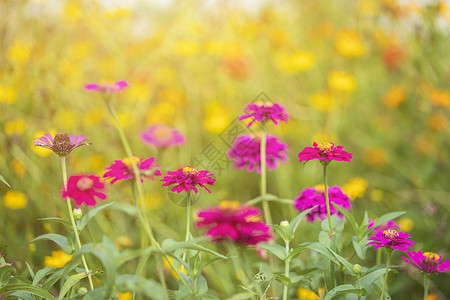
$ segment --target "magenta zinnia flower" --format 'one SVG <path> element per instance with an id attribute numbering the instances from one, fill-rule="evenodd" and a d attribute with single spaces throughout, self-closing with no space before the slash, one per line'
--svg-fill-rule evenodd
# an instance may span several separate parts
<path id="1" fill-rule="evenodd" d="M 105 92 L 103 93 L 119 92 L 129 86 L 127 82 L 125 81 L 118 81 L 114 83 L 109 82 L 97 83 L 90 83 L 85 85 L 84 88 L 85 90 L 94 91 Z"/>
<path id="2" fill-rule="evenodd" d="M 236 169 L 245 169 L 249 172 L 252 172 L 256 169 L 258 173 L 261 173 L 261 157 L 260 153 L 261 141 L 261 137 L 256 135 L 240 135 L 234 140 L 233 144 L 227 154 L 229 158 L 233 161 Z M 268 170 L 275 170 L 278 166 L 278 162 L 286 162 L 287 152 L 287 145 L 279 141 L 277 136 L 267 135 L 266 144 L 266 162 Z"/>
<path id="3" fill-rule="evenodd" d="M 116 181 L 129 179 L 134 178 L 134 174 L 131 163 L 131 159 L 132 159 L 138 168 L 141 178 L 141 182 L 143 182 L 143 178 L 147 178 L 153 181 L 155 176 L 160 176 L 162 175 L 157 164 L 154 164 L 155 158 L 151 157 L 145 160 L 138 157 L 133 156 L 130 158 L 126 158 L 122 160 L 115 160 L 113 164 L 105 169 L 110 170 L 104 173 L 103 178 L 112 178 L 111 184 L 115 183 Z"/>
<path id="4" fill-rule="evenodd" d="M 325 193 L 322 184 L 313 188 L 307 188 L 303 190 L 299 196 L 295 199 L 293 204 L 296 209 L 301 212 L 313 207 L 317 206 L 307 214 L 307 220 L 312 223 L 317 217 L 320 221 L 324 220 L 327 216 Z M 350 197 L 343 193 L 339 186 L 333 186 L 328 188 L 328 193 L 330 204 L 330 215 L 336 214 L 341 220 L 343 217 L 343 215 L 339 213 L 337 209 L 331 204 L 335 203 L 340 206 L 348 210 L 349 210 L 351 206 Z"/>
<path id="5" fill-rule="evenodd" d="M 318 144 L 315 141 L 313 144 L 314 147 L 305 147 L 298 155 L 299 161 L 308 161 L 313 159 L 317 159 L 325 163 L 333 160 L 338 161 L 350 161 L 352 157 L 352 153 L 349 153 L 343 150 L 343 146 L 336 146 L 332 143 L 322 142 Z"/>
<path id="6" fill-rule="evenodd" d="M 426 252 L 422 253 L 421 251 L 416 252 L 412 251 L 406 251 L 408 257 L 402 257 L 403 261 L 410 263 L 417 268 L 426 273 L 438 273 L 443 272 L 450 271 L 450 261 L 445 261 L 440 264 L 441 260 L 441 256 L 435 253 L 431 252 Z"/>
<path id="7" fill-rule="evenodd" d="M 62 190 L 62 197 L 68 197 L 74 200 L 76 205 L 79 206 L 83 203 L 89 206 L 96 206 L 96 197 L 102 200 L 106 200 L 106 195 L 104 194 L 105 184 L 100 181 L 100 177 L 93 175 L 83 175 L 71 176 L 68 181 L 67 190 Z"/>
<path id="8" fill-rule="evenodd" d="M 90 142 L 86 142 L 89 138 L 82 136 L 71 135 L 71 136 L 64 132 L 59 132 L 54 137 L 49 133 L 44 134 L 44 136 L 37 138 L 34 142 L 34 146 L 37 146 L 49 149 L 61 157 L 67 156 L 70 152 L 79 147 L 85 145 L 90 145 Z"/>
<path id="9" fill-rule="evenodd" d="M 269 226 L 260 221 L 260 217 L 261 213 L 259 209 L 251 206 L 234 205 L 221 205 L 224 203 L 229 204 L 231 201 L 223 201 L 219 206 L 211 208 L 198 212 L 198 216 L 199 220 L 196 224 L 197 227 L 204 227 L 208 228 L 207 235 L 211 237 L 213 241 L 218 242 L 226 240 L 227 238 L 238 244 L 247 245 L 254 245 L 260 242 L 266 242 L 272 237 Z"/>
<path id="10" fill-rule="evenodd" d="M 196 193 L 198 192 L 197 185 L 202 187 L 210 193 L 212 192 L 204 184 L 213 185 L 216 180 L 211 176 L 215 175 L 205 170 L 199 171 L 197 169 L 187 166 L 176 171 L 168 171 L 167 174 L 169 175 L 160 180 L 166 182 L 161 186 L 166 186 L 175 185 L 171 190 L 179 193 L 183 191 L 189 192 L 188 191 L 192 190 Z"/>
<path id="11" fill-rule="evenodd" d="M 165 148 L 178 145 L 182 145 L 186 142 L 186 138 L 176 129 L 171 126 L 160 124 L 150 126 L 147 130 L 145 130 L 140 133 L 141 139 L 144 143 L 150 144 L 158 148 Z"/>
<path id="12" fill-rule="evenodd" d="M 284 107 L 277 103 L 263 102 L 258 102 L 254 103 L 248 104 L 244 111 L 246 113 L 238 118 L 239 120 L 243 120 L 248 118 L 252 118 L 251 122 L 246 126 L 249 127 L 255 122 L 264 122 L 268 120 L 272 120 L 275 125 L 278 125 L 278 121 L 286 122 L 289 117 Z"/>
<path id="13" fill-rule="evenodd" d="M 396 232 L 398 231 L 392 229 L 388 229 L 383 231 L 378 231 L 371 237 L 367 239 L 373 241 L 366 244 L 369 245 L 375 245 L 375 250 L 381 247 L 390 248 L 396 250 L 407 251 L 407 248 L 413 247 L 414 241 L 409 238 L 411 238 L 409 234 L 401 232 Z"/>

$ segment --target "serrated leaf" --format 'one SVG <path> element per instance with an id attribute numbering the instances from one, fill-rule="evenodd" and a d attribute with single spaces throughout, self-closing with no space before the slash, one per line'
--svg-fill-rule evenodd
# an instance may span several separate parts
<path id="1" fill-rule="evenodd" d="M 349 293 L 358 295 L 360 296 L 364 295 L 365 291 L 362 289 L 356 289 L 353 285 L 349 284 L 344 284 L 339 286 L 338 286 L 329 291 L 325 297 L 324 300 L 330 300 L 334 298 L 336 296 L 342 294 L 349 294 Z"/>
<path id="2" fill-rule="evenodd" d="M 84 278 L 88 276 L 86 272 L 81 273 L 77 274 L 76 274 L 69 277 L 65 282 L 60 291 L 59 295 L 59 299 L 62 299 L 70 289 L 71 288 L 77 283 Z"/>
<path id="3" fill-rule="evenodd" d="M 82 218 L 78 226 L 78 230 L 81 231 L 84 229 L 84 228 L 88 223 L 97 213 L 110 206 L 114 204 L 116 202 L 111 202 L 97 207 L 93 209 L 88 211 Z"/>
<path id="4" fill-rule="evenodd" d="M 70 247 L 67 241 L 67 238 L 63 236 L 58 234 L 48 233 L 49 234 L 44 234 L 37 237 L 28 243 L 32 243 L 43 240 L 50 240 L 54 242 L 59 245 L 64 252 L 69 255 L 73 254 L 74 249 Z"/>
<path id="5" fill-rule="evenodd" d="M 264 249 L 278 257 L 278 258 L 282 260 L 286 260 L 286 249 L 280 245 L 276 244 L 268 245 L 270 244 L 262 244 L 262 242 L 259 246 Z"/>
<path id="6" fill-rule="evenodd" d="M 19 283 L 21 284 L 10 284 L 6 287 L 0 288 L 0 295 L 5 293 L 20 292 L 26 292 L 43 298 L 49 300 L 56 300 L 56 298 L 47 291 L 41 288 L 35 286 Z"/>

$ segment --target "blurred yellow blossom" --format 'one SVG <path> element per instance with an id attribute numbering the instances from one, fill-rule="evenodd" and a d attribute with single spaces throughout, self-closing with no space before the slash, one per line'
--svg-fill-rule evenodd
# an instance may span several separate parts
<path id="1" fill-rule="evenodd" d="M 5 194 L 3 198 L 4 205 L 9 208 L 12 209 L 22 209 L 26 207 L 28 201 L 26 195 L 22 193 L 17 191 L 10 190 L 5 193 Z"/>
<path id="2" fill-rule="evenodd" d="M 32 232 L 27 232 L 26 237 L 27 241 L 29 242 L 33 240 L 34 236 Z M 28 248 L 31 252 L 35 252 L 36 248 L 36 247 L 35 243 L 30 243 L 28 244 Z"/>
<path id="3" fill-rule="evenodd" d="M 181 106 L 185 104 L 186 102 L 186 96 L 184 90 L 179 89 L 175 88 L 169 88 L 161 91 L 158 95 L 158 100 L 161 102 L 170 103 L 173 105 L 177 106 Z"/>
<path id="4" fill-rule="evenodd" d="M 338 32 L 336 37 L 335 44 L 336 49 L 341 55 L 351 57 L 355 57 L 364 55 L 368 51 L 364 45 L 358 32 L 351 30 L 343 30 Z"/>
<path id="5" fill-rule="evenodd" d="M 105 162 L 105 158 L 103 155 L 99 154 L 95 154 L 89 157 L 89 161 L 90 169 L 97 173 L 97 174 L 101 174 L 104 172 Z"/>
<path id="6" fill-rule="evenodd" d="M 123 7 L 122 7 L 112 10 L 106 12 L 106 17 L 110 19 L 120 19 L 129 17 L 132 15 L 130 9 Z"/>
<path id="7" fill-rule="evenodd" d="M 116 296 L 118 297 L 118 300 L 133 300 L 133 294 L 131 292 L 119 293 L 121 292 L 116 292 Z"/>
<path id="8" fill-rule="evenodd" d="M 239 201 L 233 200 L 223 200 L 219 202 L 219 207 L 222 209 L 236 209 L 240 207 L 241 203 Z"/>
<path id="9" fill-rule="evenodd" d="M 64 267 L 66 263 L 70 261 L 73 255 L 69 255 L 65 253 L 65 252 L 61 250 L 56 250 L 58 251 L 53 251 L 51 252 L 51 256 L 45 256 L 44 261 L 44 266 L 58 268 Z"/>
<path id="10" fill-rule="evenodd" d="M 375 202 L 379 202 L 383 199 L 384 195 L 383 191 L 378 189 L 373 189 L 370 194 L 370 199 Z"/>
<path id="11" fill-rule="evenodd" d="M 159 68 L 158 68 L 155 73 L 155 78 L 157 83 L 167 85 L 173 85 L 176 81 L 176 77 L 177 77 L 176 73 L 174 69 L 168 66 L 163 66 Z"/>
<path id="12" fill-rule="evenodd" d="M 332 133 L 324 131 L 318 133 L 313 137 L 312 142 L 316 142 L 318 143 L 322 141 L 329 141 L 335 143 L 337 143 L 337 137 Z"/>
<path id="13" fill-rule="evenodd" d="M 65 20 L 72 21 L 78 21 L 82 16 L 83 11 L 82 10 L 82 3 L 79 1 L 71 0 L 66 2 L 66 4 L 64 8 L 64 12 L 63 17 L 64 15 Z"/>
<path id="14" fill-rule="evenodd" d="M 335 105 L 334 100 L 329 93 L 325 92 L 314 94 L 310 97 L 309 101 L 310 105 L 318 110 L 329 111 L 335 110 L 336 106 Z"/>
<path id="15" fill-rule="evenodd" d="M 407 93 L 406 92 L 403 88 L 399 86 L 396 86 L 391 88 L 391 89 L 387 91 L 384 97 L 384 104 L 388 107 L 397 107 L 401 104 L 406 101 L 407 97 Z"/>
<path id="16" fill-rule="evenodd" d="M 432 114 L 428 119 L 428 124 L 432 131 L 433 131 L 437 132 L 446 130 L 448 126 L 448 122 L 446 116 L 442 114 L 440 114 L 434 113 L 436 114 Z"/>
<path id="17" fill-rule="evenodd" d="M 345 72 L 339 71 L 333 71 L 329 73 L 328 78 L 328 86 L 332 89 L 339 91 L 350 92 L 354 91 L 357 85 L 356 81 L 353 76 Z"/>
<path id="18" fill-rule="evenodd" d="M 79 116 L 75 111 L 68 109 L 64 109 L 57 112 L 54 118 L 54 121 L 57 127 L 66 130 L 75 128 L 75 127 L 80 120 Z"/>
<path id="19" fill-rule="evenodd" d="M 427 300 L 445 300 L 441 298 L 438 298 L 440 297 L 436 294 L 432 293 L 428 293 L 427 298 Z"/>
<path id="20" fill-rule="evenodd" d="M 150 87 L 148 83 L 141 83 L 137 82 L 130 86 L 128 93 L 128 97 L 133 100 L 140 102 L 150 101 Z"/>
<path id="21" fill-rule="evenodd" d="M 414 221 L 408 218 L 402 218 L 396 223 L 400 226 L 400 230 L 406 232 L 407 232 L 411 231 L 414 226 Z"/>
<path id="22" fill-rule="evenodd" d="M 146 198 L 146 205 L 147 209 L 152 210 L 157 210 L 161 207 L 163 203 L 163 199 L 161 194 L 159 193 L 150 193 Z"/>
<path id="23" fill-rule="evenodd" d="M 178 278 L 179 277 L 177 273 L 172 269 L 170 265 L 174 266 L 175 267 L 174 261 L 172 257 L 168 257 L 167 259 L 165 258 L 164 257 L 163 267 L 167 270 L 171 271 L 172 276 L 176 278 Z M 178 263 L 178 261 L 177 260 L 178 266 L 178 273 L 182 273 L 186 274 L 186 270 L 182 267 L 182 265 Z M 169 262 L 167 261 L 168 258 Z"/>
<path id="24" fill-rule="evenodd" d="M 91 127 L 99 124 L 106 119 L 106 112 L 104 107 L 103 106 L 101 107 L 95 107 L 88 110 L 85 115 L 85 118 L 83 118 L 84 122 L 87 127 Z"/>
<path id="25" fill-rule="evenodd" d="M 434 90 L 431 95 L 430 98 L 431 101 L 434 105 L 442 107 L 449 107 L 450 105 L 450 92 L 442 90 Z"/>
<path id="26" fill-rule="evenodd" d="M 0 84 L 0 103 L 6 103 L 11 104 L 15 102 L 17 95 L 16 91 L 13 87 Z"/>
<path id="27" fill-rule="evenodd" d="M 190 40 L 181 40 L 176 43 L 175 47 L 175 51 L 178 55 L 185 56 L 193 56 L 199 53 L 199 45 L 196 41 Z"/>
<path id="28" fill-rule="evenodd" d="M 380 165 L 386 163 L 388 159 L 388 155 L 387 151 L 383 148 L 379 147 L 371 147 L 366 149 L 365 149 L 363 154 L 363 158 L 366 163 L 370 165 Z"/>
<path id="29" fill-rule="evenodd" d="M 311 69 L 314 65 L 316 60 L 313 54 L 309 52 L 300 50 L 292 53 L 283 53 L 276 55 L 275 60 L 275 65 L 284 73 L 289 75 L 293 75 L 301 71 L 305 71 Z"/>
<path id="30" fill-rule="evenodd" d="M 356 177 L 351 179 L 342 187 L 343 192 L 348 195 L 351 199 L 352 201 L 356 199 L 357 198 L 363 197 L 368 186 L 368 182 L 367 180 L 363 178 Z"/>
<path id="31" fill-rule="evenodd" d="M 372 0 L 360 0 L 357 5 L 358 11 L 361 14 L 367 16 L 373 16 L 378 14 L 379 12 L 378 1 Z"/>
<path id="32" fill-rule="evenodd" d="M 11 161 L 10 166 L 12 170 L 18 177 L 22 178 L 25 174 L 26 170 L 25 166 L 21 161 L 16 158 L 15 158 Z"/>
<path id="33" fill-rule="evenodd" d="M 319 300 L 320 298 L 317 294 L 310 290 L 299 287 L 296 294 L 297 296 L 297 298 L 304 300 Z"/>
<path id="34" fill-rule="evenodd" d="M 77 42 L 76 42 L 70 47 L 68 55 L 69 60 L 79 60 L 83 59 L 87 57 L 91 54 L 93 50 L 93 46 L 92 43 L 85 41 L 79 41 Z"/>
<path id="35" fill-rule="evenodd" d="M 231 115 L 228 109 L 224 105 L 217 101 L 214 101 L 206 107 L 206 116 L 204 120 L 204 125 L 207 130 L 213 133 L 220 133 L 230 124 L 231 120 Z"/>
<path id="36" fill-rule="evenodd" d="M 15 135 L 21 135 L 25 132 L 26 126 L 26 124 L 24 120 L 22 119 L 14 119 L 10 121 L 6 121 L 4 131 L 6 135 L 10 136 Z"/>
<path id="37" fill-rule="evenodd" d="M 31 148 L 34 152 L 43 157 L 45 157 L 52 153 L 52 150 L 42 147 L 38 147 L 34 146 L 34 143 L 30 143 Z M 34 136 L 33 141 L 38 138 L 44 135 L 46 132 L 40 130 L 36 132 L 35 132 Z M 52 129 L 49 133 L 53 136 L 57 133 L 56 130 Z"/>
<path id="38" fill-rule="evenodd" d="M 130 248 L 132 245 L 132 241 L 129 236 L 126 236 L 122 235 L 117 237 L 114 239 L 114 242 L 117 248 L 120 250 L 124 247 L 126 248 Z"/>
<path id="39" fill-rule="evenodd" d="M 158 104 L 152 107 L 150 107 L 146 113 L 146 125 L 159 124 L 165 124 L 169 122 L 173 117 L 175 113 L 175 107 L 169 103 L 158 103 Z"/>
<path id="40" fill-rule="evenodd" d="M 29 59 L 31 51 L 32 45 L 28 42 L 20 40 L 15 40 L 10 47 L 8 51 L 8 59 L 13 62 L 19 64 L 25 64 Z"/>

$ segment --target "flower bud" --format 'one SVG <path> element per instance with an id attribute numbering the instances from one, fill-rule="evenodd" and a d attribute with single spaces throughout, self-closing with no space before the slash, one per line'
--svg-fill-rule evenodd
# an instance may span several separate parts
<path id="1" fill-rule="evenodd" d="M 78 290 L 78 295 L 83 296 L 87 294 L 88 292 L 87 288 L 83 287 L 80 287 Z"/>
<path id="2" fill-rule="evenodd" d="M 82 211 L 80 208 L 75 208 L 73 211 L 74 218 L 77 220 L 80 220 L 82 217 L 83 216 Z"/>
<path id="3" fill-rule="evenodd" d="M 288 228 L 289 230 L 289 222 L 287 220 L 283 220 L 280 222 L 280 226 L 287 230 Z"/>
<path id="4" fill-rule="evenodd" d="M 360 265 L 359 264 L 355 264 L 353 267 L 354 272 L 358 274 L 361 273 L 362 270 Z"/>

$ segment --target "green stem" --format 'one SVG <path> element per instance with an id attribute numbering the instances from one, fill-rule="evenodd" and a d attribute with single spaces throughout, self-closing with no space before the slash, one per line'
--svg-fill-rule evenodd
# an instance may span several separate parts
<path id="1" fill-rule="evenodd" d="M 185 242 L 189 241 L 190 237 L 190 226 L 191 208 L 191 202 L 190 191 L 187 192 L 186 209 L 186 229 Z M 185 261 L 186 261 L 187 254 L 189 250 L 186 250 L 186 251 L 183 255 L 182 259 Z M 183 264 L 182 267 L 182 273 L 184 269 L 184 268 Z"/>
<path id="2" fill-rule="evenodd" d="M 424 274 L 424 300 L 427 300 L 428 293 L 429 283 L 429 276 L 428 274 Z"/>
<path id="3" fill-rule="evenodd" d="M 387 254 L 386 270 L 385 277 L 382 292 L 380 298 L 380 300 L 384 300 L 384 293 L 386 289 L 388 276 L 390 262 L 392 251 L 391 249 L 387 250 L 386 248 Z"/>
<path id="4" fill-rule="evenodd" d="M 329 198 L 328 194 L 327 181 L 327 167 L 328 167 L 327 163 L 324 163 L 323 166 L 324 187 L 324 191 L 325 195 L 327 212 L 327 216 L 330 229 L 330 233 L 333 237 L 334 234 L 331 221 L 330 208 Z"/>
<path id="5" fill-rule="evenodd" d="M 286 258 L 288 259 L 285 260 L 285 273 L 284 275 L 289 278 L 290 266 L 290 259 Z M 285 282 L 284 284 L 283 293 L 283 300 L 287 300 L 288 294 L 288 283 Z M 286 242 L 285 245 L 285 251 L 286 257 L 290 256 L 289 255 L 289 242 Z"/>
<path id="6" fill-rule="evenodd" d="M 263 206 L 264 216 L 265 220 L 267 224 L 272 224 L 272 220 L 271 216 L 270 209 L 268 202 L 266 198 L 267 188 L 266 162 L 266 133 L 263 129 L 262 135 L 261 133 L 260 155 L 261 161 L 260 166 L 261 164 L 261 181 L 260 192 Z"/>
<path id="7" fill-rule="evenodd" d="M 73 214 L 70 197 L 66 197 L 66 201 L 73 230 L 78 248 L 79 250 L 81 247 L 81 243 L 78 231 L 75 220 Z M 67 170 L 65 157 L 61 157 L 61 165 L 63 178 L 64 190 L 67 190 L 67 185 L 68 181 L 67 178 Z M 92 291 L 94 288 L 91 273 L 89 268 L 85 257 L 83 253 L 81 256 L 82 262 L 88 276 L 89 284 Z"/>

